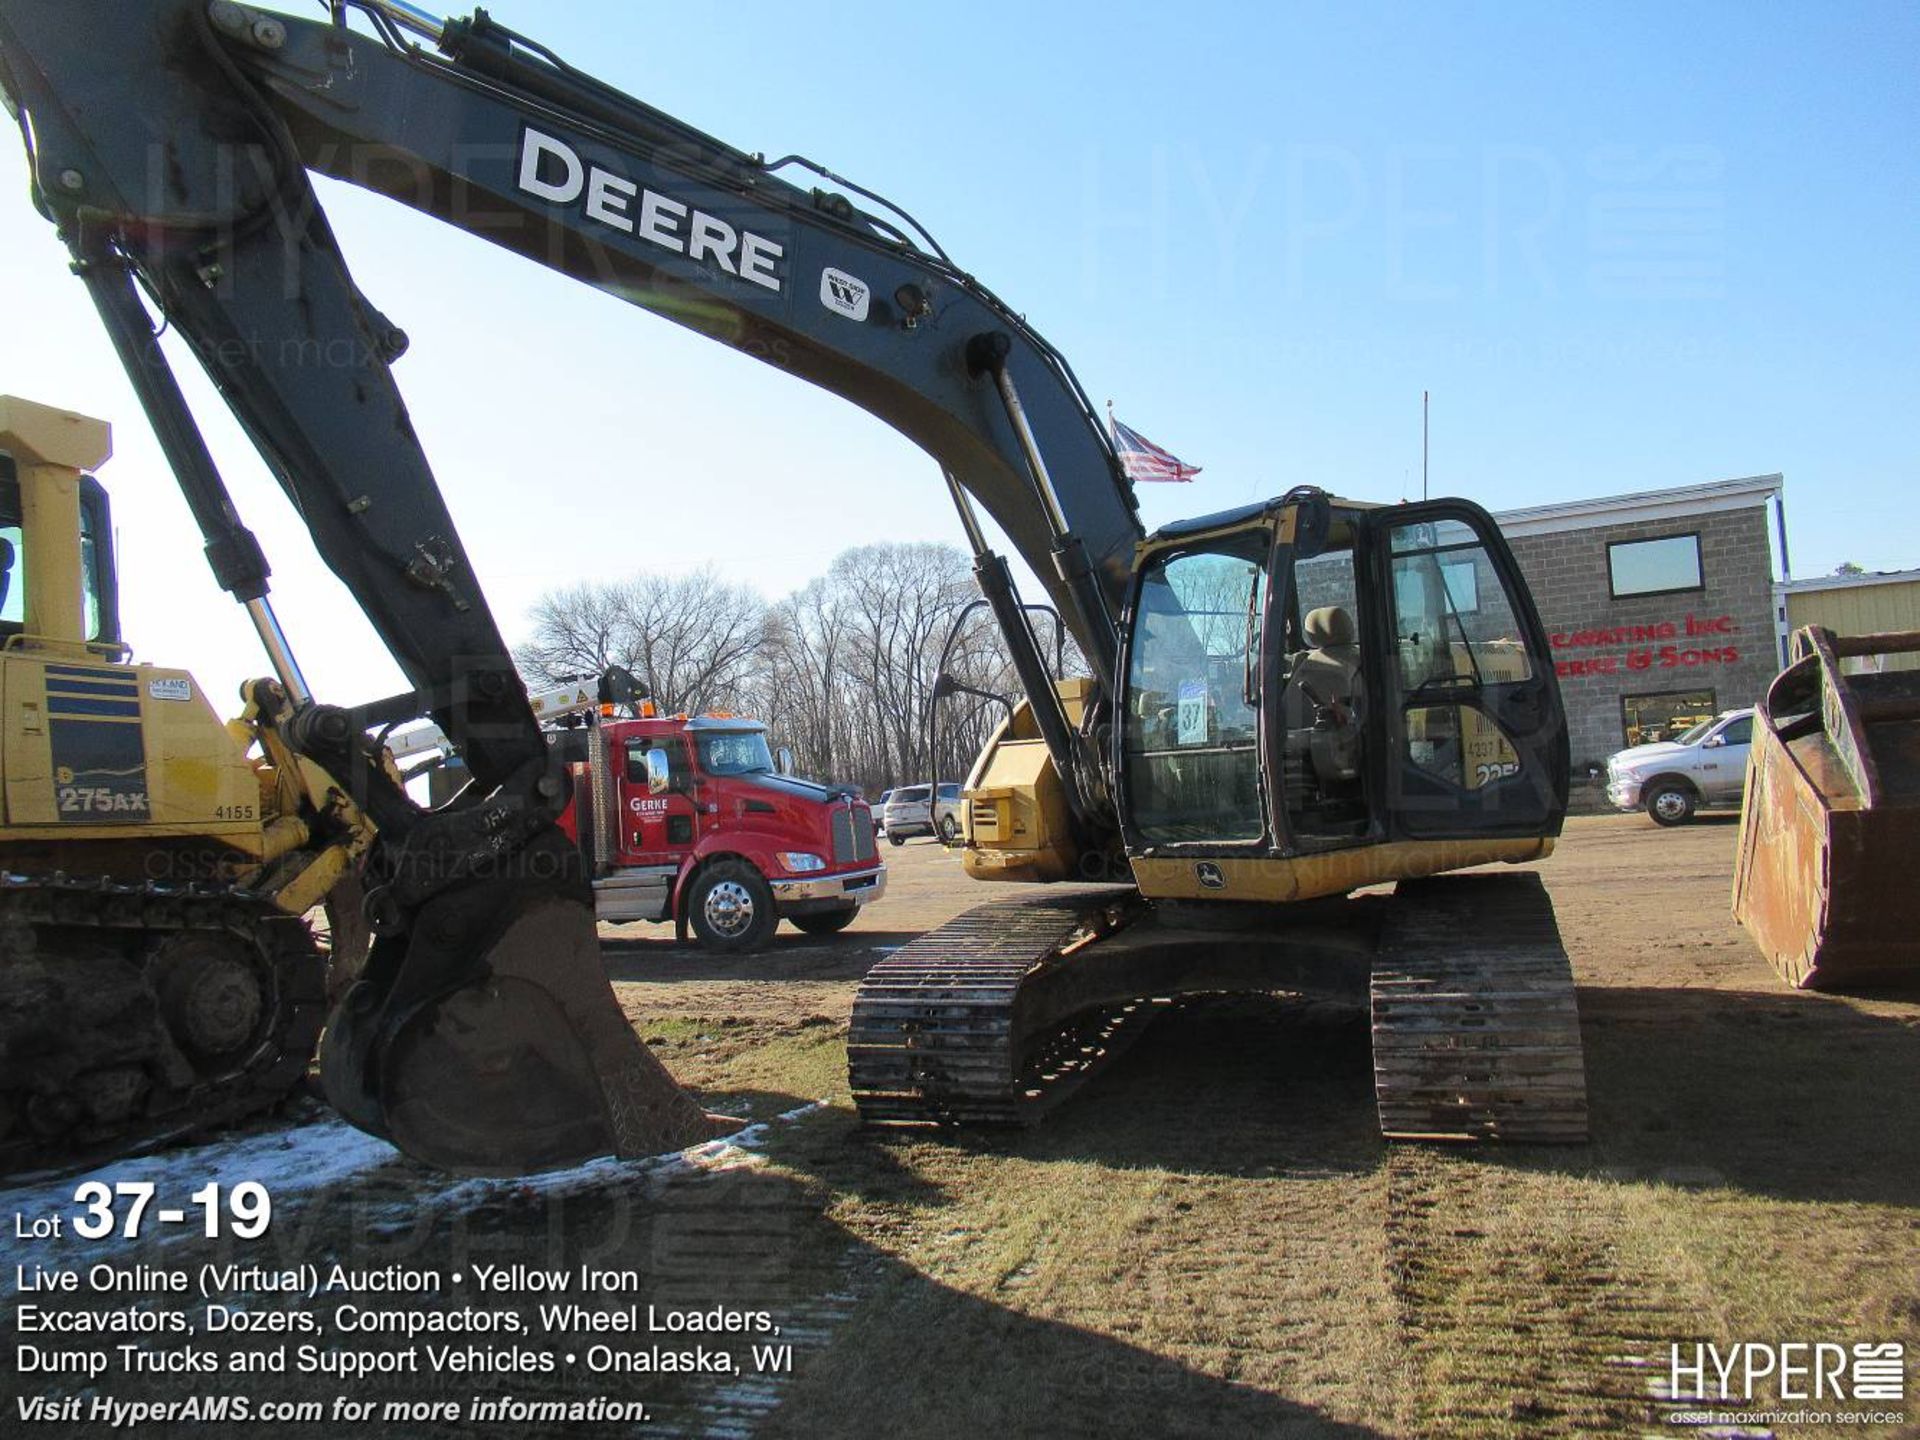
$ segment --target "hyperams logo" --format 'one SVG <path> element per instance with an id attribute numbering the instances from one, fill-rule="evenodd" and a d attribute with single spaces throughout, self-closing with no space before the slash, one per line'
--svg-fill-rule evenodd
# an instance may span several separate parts
<path id="1" fill-rule="evenodd" d="M 1857 1343 L 1778 1341 L 1733 1343 L 1683 1342 L 1671 1345 L 1668 1376 L 1655 1392 L 1675 1407 L 1664 1416 L 1669 1424 L 1690 1426 L 1799 1425 L 1902 1425 L 1906 1411 L 1886 1407 L 1904 1402 L 1906 1390 L 1906 1354 L 1903 1342 Z"/>
<path id="2" fill-rule="evenodd" d="M 585 218 L 778 293 L 783 289 L 777 265 L 785 253 L 782 244 L 734 225 L 586 161 L 566 142 L 528 127 L 522 133 L 516 183 L 521 192 L 559 205 L 580 205 Z"/>

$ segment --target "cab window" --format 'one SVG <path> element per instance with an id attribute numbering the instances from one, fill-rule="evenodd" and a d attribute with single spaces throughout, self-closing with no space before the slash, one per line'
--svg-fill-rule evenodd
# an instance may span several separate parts
<path id="1" fill-rule="evenodd" d="M 1394 528 L 1391 537 L 1392 573 L 1401 681 L 1408 692 L 1519 681 L 1530 677 L 1531 667 L 1518 619 L 1487 553 L 1470 526 L 1453 519 Z"/>
<path id="2" fill-rule="evenodd" d="M 677 789 L 687 777 L 686 760 L 681 742 L 677 737 L 669 735 L 655 739 L 628 741 L 626 748 L 626 778 L 630 784 L 646 786 L 649 780 L 646 762 L 648 752 L 657 747 L 668 756 L 670 784 Z"/>
<path id="3" fill-rule="evenodd" d="M 0 563 L 0 612 L 0 633 L 11 635 L 20 633 L 24 623 L 25 575 L 26 560 L 19 487 L 12 460 L 0 455 Z"/>
<path id="4" fill-rule="evenodd" d="M 1534 672 L 1517 614 L 1488 552 L 1471 525 L 1458 520 L 1442 519 L 1393 528 L 1389 535 L 1397 664 L 1404 705 L 1402 718 L 1407 758 L 1418 771 L 1462 790 L 1477 791 L 1520 774 L 1521 754 L 1476 699 L 1486 688 L 1528 680 Z"/>
<path id="5" fill-rule="evenodd" d="M 731 776 L 774 771 L 775 767 L 769 746 L 764 733 L 759 731 L 721 731 L 700 734 L 697 738 L 701 769 L 707 774 L 715 776 Z"/>
<path id="6" fill-rule="evenodd" d="M 1336 521 L 1318 552 L 1294 562 L 1291 597 L 1286 609 L 1285 676 L 1278 718 L 1284 734 L 1281 788 L 1290 838 L 1307 844 L 1347 841 L 1366 833 L 1370 823 L 1364 776 L 1367 696 L 1359 627 L 1363 611 L 1358 599 L 1351 524 Z"/>
<path id="7" fill-rule="evenodd" d="M 21 633 L 25 624 L 27 545 L 23 530 L 22 504 L 17 476 L 10 458 L 0 454 L 0 639 Z M 118 641 L 117 625 L 110 626 L 111 607 L 103 604 L 103 587 L 110 585 L 103 492 L 89 479 L 83 481 L 80 510 L 80 536 L 84 635 L 90 640 Z"/>
<path id="8" fill-rule="evenodd" d="M 1143 573 L 1136 607 L 1123 735 L 1131 819 L 1149 842 L 1257 840 L 1264 832 L 1258 773 L 1258 676 L 1270 535 L 1260 529 L 1225 538 L 1215 545 L 1156 558 Z"/>

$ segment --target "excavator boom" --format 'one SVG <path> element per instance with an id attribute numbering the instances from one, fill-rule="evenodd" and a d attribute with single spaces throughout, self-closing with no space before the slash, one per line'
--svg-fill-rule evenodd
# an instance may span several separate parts
<path id="1" fill-rule="evenodd" d="M 553 822 L 568 797 L 392 377 L 406 336 L 357 290 L 308 176 L 321 172 L 389 196 L 843 395 L 919 443 L 941 466 L 1078 827 L 1091 838 L 1112 832 L 1093 725 L 1068 721 L 1002 558 L 988 551 L 973 506 L 985 508 L 1028 562 L 1111 694 L 1119 649 L 1116 621 L 1140 529 L 1128 485 L 1085 396 L 1058 353 L 911 223 L 861 209 L 838 192 L 792 185 L 767 165 L 595 80 L 485 16 L 444 23 L 391 0 L 364 8 L 377 33 L 293 17 L 221 0 L 0 0 L 0 82 L 22 126 L 39 205 L 65 239 L 204 535 L 215 578 L 249 608 L 295 710 L 286 738 L 345 787 L 380 829 L 367 906 L 378 937 L 363 976 L 330 1019 L 322 1069 L 330 1097 L 353 1121 L 448 1169 L 512 1172 L 602 1153 L 657 1152 L 715 1128 L 634 1038 L 602 974 L 580 859 Z M 360 604 L 414 688 L 410 694 L 345 708 L 315 701 L 271 612 L 265 556 L 238 516 L 158 344 L 149 304 L 184 338 L 309 526 L 316 548 Z M 387 773 L 368 734 L 426 714 L 454 741 L 474 783 L 447 807 L 423 811 Z M 435 41 L 438 54 L 402 42 L 393 20 Z"/>
<path id="2" fill-rule="evenodd" d="M 1567 1140 L 1585 1133 L 1585 1100 L 1570 968 L 1537 878 L 1421 886 L 1425 874 L 1545 855 L 1566 808 L 1567 732 L 1545 633 L 1495 522 L 1464 500 L 1366 507 L 1311 488 L 1143 535 L 1129 482 L 1085 394 L 1060 355 L 900 210 L 803 159 L 745 154 L 591 77 L 486 15 L 440 21 L 403 0 L 334 0 L 330 24 L 220 0 L 0 0 L 0 83 L 21 120 L 40 206 L 63 234 L 203 531 L 216 577 L 249 608 L 294 708 L 284 738 L 346 788 L 380 832 L 366 904 L 377 939 L 363 976 L 333 1013 L 321 1064 L 329 1095 L 348 1118 L 449 1169 L 511 1170 L 681 1145 L 716 1126 L 636 1041 L 601 970 L 580 856 L 555 823 L 568 799 L 391 374 L 407 340 L 356 288 L 312 187 L 315 172 L 380 193 L 832 391 L 924 448 L 942 472 L 1024 695 L 977 768 L 967 813 L 970 873 L 1036 879 L 1132 877 L 1121 889 L 960 918 L 877 969 L 857 999 L 850 1050 L 855 1096 L 871 1118 L 911 1123 L 1028 1114 L 1132 1032 L 1123 998 L 1286 982 L 1371 1000 L 1384 1131 Z M 311 698 L 267 602 L 265 561 L 230 500 L 154 337 L 150 303 L 196 354 L 415 689 L 344 709 Z M 474 783 L 435 811 L 412 803 L 368 737 L 424 715 L 452 740 Z M 1087 658 L 1090 680 L 1056 685 L 1003 557 L 989 549 L 981 510 L 1002 529 Z M 1389 905 L 1312 906 L 1387 880 L 1401 882 Z M 1469 576 L 1480 603 L 1457 605 L 1449 575 Z M 804 169 L 835 189 L 790 183 Z"/>

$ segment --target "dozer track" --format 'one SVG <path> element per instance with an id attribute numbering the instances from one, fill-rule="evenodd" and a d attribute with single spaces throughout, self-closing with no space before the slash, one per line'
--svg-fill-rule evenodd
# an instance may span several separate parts
<path id="1" fill-rule="evenodd" d="M 284 1097 L 305 1076 L 326 1016 L 325 958 L 304 921 L 282 913 L 260 895 L 213 885 L 177 886 L 0 874 L 0 1177 L 13 1180 L 72 1173 L 264 1110 Z"/>
<path id="2" fill-rule="evenodd" d="M 1087 1011 L 1067 994 L 1043 983 L 1069 965 L 1074 952 L 1121 929 L 1145 912 L 1136 892 L 1107 890 L 991 903 L 972 909 L 913 941 L 869 970 L 855 997 L 848 1047 L 851 1087 L 860 1115 L 868 1124 L 1030 1124 L 1144 1029 L 1151 1007 L 1145 1000 Z"/>
<path id="3" fill-rule="evenodd" d="M 1382 1133 L 1390 1139 L 1493 1139 L 1539 1143 L 1583 1143 L 1589 1134 L 1580 1030 L 1569 958 L 1559 936 L 1550 899 L 1537 874 L 1452 876 L 1399 884 L 1371 984 L 1372 1033 L 1377 1105 Z"/>

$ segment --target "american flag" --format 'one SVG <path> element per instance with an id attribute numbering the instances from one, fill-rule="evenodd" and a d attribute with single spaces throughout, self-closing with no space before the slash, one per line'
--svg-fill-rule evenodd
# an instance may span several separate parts
<path id="1" fill-rule="evenodd" d="M 1200 473 L 1200 467 L 1189 465 L 1112 417 L 1110 411 L 1109 417 L 1115 447 L 1126 475 L 1132 481 L 1186 482 Z"/>

